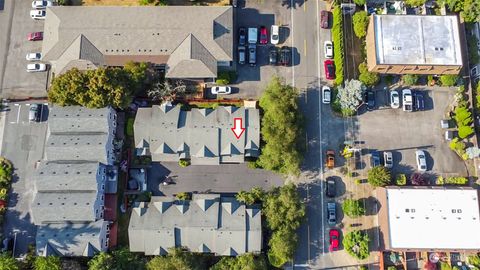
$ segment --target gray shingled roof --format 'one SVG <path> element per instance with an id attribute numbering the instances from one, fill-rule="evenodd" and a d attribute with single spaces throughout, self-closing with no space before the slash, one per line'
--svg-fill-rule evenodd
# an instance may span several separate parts
<path id="1" fill-rule="evenodd" d="M 64 107 L 53 105 L 50 108 L 48 125 L 50 133 L 84 133 L 82 132 L 91 133 L 108 133 L 110 124 L 111 123 L 108 118 L 111 108 L 90 109 L 79 106 L 66 106 Z"/>
<path id="2" fill-rule="evenodd" d="M 142 152 L 151 153 L 153 161 L 176 161 L 181 158 L 191 158 L 192 164 L 199 164 L 203 165 L 225 163 L 225 162 L 238 163 L 244 162 L 244 156 L 258 157 L 259 153 L 260 130 L 259 117 L 259 111 L 253 108 L 219 107 L 215 110 L 209 109 L 193 109 L 189 111 L 182 111 L 179 106 L 173 106 L 167 103 L 150 108 L 140 108 L 137 113 L 134 125 L 135 141 L 138 153 Z M 246 130 L 240 139 L 237 139 L 231 130 L 234 119 L 239 117 L 243 119 L 243 124 Z"/>
<path id="3" fill-rule="evenodd" d="M 97 161 L 106 164 L 108 164 L 106 149 L 108 141 L 108 134 L 83 134 L 61 135 L 51 134 L 48 138 L 45 148 L 46 159 L 50 161 Z"/>
<path id="4" fill-rule="evenodd" d="M 36 193 L 32 205 L 32 216 L 36 225 L 51 223 L 71 222 L 75 223 L 82 222 L 91 222 L 96 221 L 96 216 L 94 210 L 94 205 L 97 198 L 97 192 L 83 192 L 79 193 L 65 192 L 57 192 L 55 193 Z"/>
<path id="5" fill-rule="evenodd" d="M 53 68 L 57 73 L 77 65 L 81 68 L 95 67 L 101 65 L 108 65 L 109 56 L 128 56 L 122 61 L 132 60 L 141 56 L 173 56 L 172 61 L 179 67 L 168 64 L 172 74 L 168 74 L 171 78 L 173 74 L 179 77 L 198 78 L 203 75 L 216 75 L 216 61 L 233 61 L 233 10 L 231 6 L 218 7 L 184 6 L 156 7 L 98 7 L 67 7 L 57 6 L 47 8 L 42 48 L 43 60 L 52 62 Z M 184 45 L 190 52 L 185 53 Z M 166 61 L 158 57 L 157 61 Z M 74 61 L 79 58 L 84 61 Z M 180 70 L 187 67 L 187 71 Z M 193 69 L 192 66 L 200 69 Z M 178 48 L 181 52 L 177 53 Z"/>
<path id="6" fill-rule="evenodd" d="M 169 197 L 153 197 L 150 203 L 137 205 L 132 212 L 129 225 L 129 242 L 130 250 L 134 252 L 143 252 L 147 255 L 154 255 L 165 254 L 169 248 L 183 246 L 195 252 L 210 252 L 220 255 L 233 256 L 249 252 L 260 252 L 262 243 L 261 224 L 261 214 L 258 208 L 250 209 L 241 204 L 233 198 L 222 198 L 216 194 L 194 194 L 191 201 L 181 202 Z"/>
<path id="7" fill-rule="evenodd" d="M 97 182 L 97 174 L 98 170 L 106 166 L 97 162 L 75 163 L 59 163 L 44 161 L 42 161 L 34 172 L 33 178 L 37 192 L 57 192 L 61 191 L 82 192 L 97 192 L 98 183 Z"/>
<path id="8" fill-rule="evenodd" d="M 37 255 L 44 256 L 54 255 L 59 256 L 64 256 L 68 257 L 73 256 L 86 256 L 90 257 L 96 254 L 97 252 L 106 250 L 105 246 L 101 244 L 100 234 L 106 230 L 108 222 L 101 220 L 98 221 L 86 224 L 51 224 L 38 226 L 36 237 L 36 251 Z"/>

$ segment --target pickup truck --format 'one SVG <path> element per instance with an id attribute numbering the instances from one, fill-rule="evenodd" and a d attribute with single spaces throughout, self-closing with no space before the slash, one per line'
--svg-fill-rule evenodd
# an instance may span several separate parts
<path id="1" fill-rule="evenodd" d="M 412 91 L 409 89 L 405 89 L 402 91 L 403 101 L 403 111 L 413 112 L 413 102 Z"/>

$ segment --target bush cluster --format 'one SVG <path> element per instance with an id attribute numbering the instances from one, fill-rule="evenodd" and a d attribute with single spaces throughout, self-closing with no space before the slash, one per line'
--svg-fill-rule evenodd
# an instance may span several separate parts
<path id="1" fill-rule="evenodd" d="M 402 186 L 406 185 L 407 181 L 407 178 L 405 174 L 398 174 L 395 179 L 396 185 L 401 186 Z"/>
<path id="2" fill-rule="evenodd" d="M 461 139 L 467 138 L 468 137 L 474 133 L 474 131 L 471 125 L 473 121 L 472 115 L 469 109 L 466 104 L 458 104 L 460 105 L 455 108 L 455 114 L 454 118 L 458 127 L 458 134 Z"/>
<path id="3" fill-rule="evenodd" d="M 456 85 L 456 84 L 458 80 L 458 75 L 441 75 L 439 80 L 440 80 L 442 86 L 448 86 L 448 87 Z"/>
<path id="4" fill-rule="evenodd" d="M 344 51 L 343 28 L 343 18 L 342 11 L 339 5 L 335 4 L 332 11 L 333 15 L 332 36 L 334 47 L 335 75 L 336 73 L 335 84 L 340 86 L 344 80 Z"/>
<path id="5" fill-rule="evenodd" d="M 382 166 L 372 167 L 368 172 L 368 181 L 372 186 L 377 187 L 389 185 L 391 181 L 391 176 L 390 171 L 386 168 Z"/>
<path id="6" fill-rule="evenodd" d="M 365 215 L 366 211 L 363 204 L 361 201 L 362 200 L 346 199 L 342 204 L 342 209 L 345 214 L 349 217 L 353 218 Z"/>
<path id="7" fill-rule="evenodd" d="M 236 79 L 236 73 L 232 71 L 220 71 L 216 80 L 216 84 L 221 85 L 227 85 L 235 81 Z"/>
<path id="8" fill-rule="evenodd" d="M 356 11 L 352 18 L 353 28 L 355 35 L 360 39 L 361 39 L 366 36 L 368 24 L 369 24 L 369 18 L 367 12 L 362 10 L 363 11 Z"/>
<path id="9" fill-rule="evenodd" d="M 468 184 L 469 180 L 465 177 L 447 177 L 446 179 L 445 177 L 444 183 L 448 185 L 464 185 Z"/>
<path id="10" fill-rule="evenodd" d="M 450 149 L 456 152 L 462 159 L 466 160 L 468 157 L 465 150 L 466 147 L 464 142 L 460 140 L 458 139 L 460 138 L 454 138 L 450 143 L 449 145 Z"/>
<path id="11" fill-rule="evenodd" d="M 380 78 L 379 77 L 378 73 L 368 71 L 368 68 L 366 63 L 364 62 L 358 66 L 359 72 L 359 80 L 367 86 L 371 87 L 376 85 L 379 81 Z"/>
<path id="12" fill-rule="evenodd" d="M 412 74 L 407 74 L 402 76 L 402 81 L 404 85 L 409 86 L 415 85 L 418 81 L 419 78 L 418 75 Z"/>
<path id="13" fill-rule="evenodd" d="M 367 233 L 358 230 L 354 230 L 346 235 L 343 240 L 343 245 L 348 254 L 349 254 L 355 258 L 362 260 L 368 258 L 369 254 L 369 242 L 370 240 Z"/>

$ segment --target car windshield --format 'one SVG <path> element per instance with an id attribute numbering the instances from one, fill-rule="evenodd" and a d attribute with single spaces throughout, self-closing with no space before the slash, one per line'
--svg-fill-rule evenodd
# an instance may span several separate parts
<path id="1" fill-rule="evenodd" d="M 273 35 L 272 38 L 276 40 L 277 38 L 278 40 L 278 35 Z"/>

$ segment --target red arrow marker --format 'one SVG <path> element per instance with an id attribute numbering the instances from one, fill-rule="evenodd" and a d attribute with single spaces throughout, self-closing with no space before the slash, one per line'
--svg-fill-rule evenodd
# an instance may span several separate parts
<path id="1" fill-rule="evenodd" d="M 238 140 L 241 137 L 245 130 L 242 125 L 243 119 L 241 118 L 234 118 L 234 127 L 232 128 L 231 129 Z"/>

